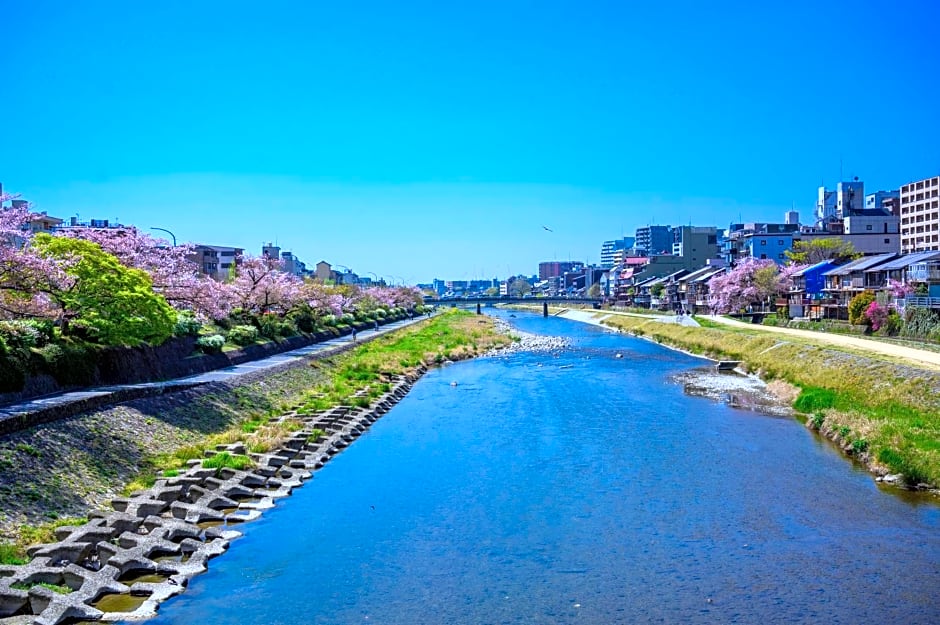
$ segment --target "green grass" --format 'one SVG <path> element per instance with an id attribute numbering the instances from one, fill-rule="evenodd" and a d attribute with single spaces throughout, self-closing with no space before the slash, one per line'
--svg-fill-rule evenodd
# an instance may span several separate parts
<path id="1" fill-rule="evenodd" d="M 59 594 L 68 594 L 74 591 L 66 586 L 40 582 L 36 582 L 34 583 L 15 583 L 11 584 L 11 588 L 27 591 L 31 588 L 35 586 L 46 588 Z"/>
<path id="2" fill-rule="evenodd" d="M 835 405 L 836 399 L 836 393 L 830 389 L 808 386 L 804 386 L 801 391 L 794 404 L 794 408 L 799 411 L 805 413 L 812 413 L 831 408 Z"/>
<path id="3" fill-rule="evenodd" d="M 26 564 L 29 560 L 23 548 L 13 544 L 5 543 L 7 544 L 0 544 L 0 565 L 19 565 Z"/>
<path id="4" fill-rule="evenodd" d="M 202 464 L 204 468 L 212 468 L 216 469 L 229 468 L 237 470 L 245 470 L 252 466 L 253 463 L 249 457 L 241 454 L 232 454 L 226 451 L 223 451 L 204 460 Z"/>
<path id="5" fill-rule="evenodd" d="M 490 320 L 481 318 L 467 311 L 453 310 L 439 315 L 417 328 L 410 328 L 390 336 L 385 336 L 365 344 L 333 360 L 330 367 L 323 369 L 328 376 L 322 383 L 310 390 L 302 408 L 304 412 L 321 411 L 337 405 L 352 405 L 364 407 L 389 390 L 388 379 L 412 371 L 421 364 L 441 363 L 446 359 L 457 359 L 477 354 L 499 344 L 505 344 L 509 339 L 494 332 Z M 352 397 L 361 392 L 365 392 L 363 396 Z"/>

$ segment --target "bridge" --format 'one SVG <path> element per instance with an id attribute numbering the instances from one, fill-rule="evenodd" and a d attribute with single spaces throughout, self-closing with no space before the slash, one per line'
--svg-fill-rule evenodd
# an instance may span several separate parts
<path id="1" fill-rule="evenodd" d="M 476 305 L 478 315 L 482 313 L 481 306 L 490 306 L 497 304 L 520 304 L 537 306 L 541 303 L 543 310 L 543 316 L 548 316 L 548 304 L 568 306 L 583 305 L 591 305 L 595 308 L 599 308 L 604 299 L 598 298 L 537 297 L 509 297 L 486 296 L 482 297 L 425 298 L 424 303 L 428 305 L 459 307 L 466 307 Z"/>

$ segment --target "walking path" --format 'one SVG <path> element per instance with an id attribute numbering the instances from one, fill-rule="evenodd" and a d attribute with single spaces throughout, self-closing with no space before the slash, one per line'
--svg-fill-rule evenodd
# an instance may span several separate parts
<path id="1" fill-rule="evenodd" d="M 787 335 L 816 343 L 851 348 L 871 353 L 875 353 L 905 360 L 933 369 L 940 369 L 940 352 L 931 351 L 853 336 L 798 329 L 758 325 L 743 322 L 720 316 L 708 317 L 712 321 L 734 327 L 746 329 L 753 331 Z M 619 315 L 646 318 L 664 323 L 676 323 L 688 326 L 699 326 L 697 322 L 689 316 L 649 315 L 606 310 L 601 312 L 584 310 L 567 310 L 559 315 L 564 317 L 598 325 L 606 318 L 613 315 Z"/>
<path id="2" fill-rule="evenodd" d="M 279 367 L 301 360 L 323 358 L 345 350 L 357 343 L 367 342 L 385 334 L 422 321 L 426 317 L 418 317 L 382 325 L 376 330 L 359 331 L 354 340 L 351 335 L 332 339 L 260 359 L 182 378 L 154 382 L 114 385 L 60 393 L 30 400 L 0 408 L 0 433 L 20 429 L 14 424 L 39 413 L 49 412 L 51 419 L 60 418 L 69 412 L 78 412 L 128 400 L 180 390 L 215 382 L 230 382 L 244 376 Z"/>

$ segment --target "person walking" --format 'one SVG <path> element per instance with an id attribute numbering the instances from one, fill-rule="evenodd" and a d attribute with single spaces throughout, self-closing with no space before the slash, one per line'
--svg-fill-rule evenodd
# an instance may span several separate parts
<path id="1" fill-rule="evenodd" d="M 351 335 L 352 337 L 352 341 L 355 342 L 356 342 L 357 338 L 357 331 L 355 327 L 354 328 L 353 326 Z"/>
<path id="2" fill-rule="evenodd" d="M 379 325 L 377 320 L 375 320 L 373 321 L 374 327 L 374 331 L 377 332 L 378 332 L 379 328 Z"/>

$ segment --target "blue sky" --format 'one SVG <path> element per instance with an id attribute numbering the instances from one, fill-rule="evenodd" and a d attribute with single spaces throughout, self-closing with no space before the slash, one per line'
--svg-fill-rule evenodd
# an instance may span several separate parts
<path id="1" fill-rule="evenodd" d="M 311 264 L 321 259 L 408 282 L 535 273 L 539 260 L 598 260 L 600 244 L 648 223 L 726 226 L 731 221 L 779 220 L 794 205 L 808 221 L 818 185 L 858 175 L 871 192 L 940 173 L 940 43 L 931 27 L 940 16 L 936 2 L 661 2 L 330 2 L 37 2 L 6 4 L 3 16 L 0 181 L 51 214 L 169 228 L 181 240 L 241 246 L 257 254 L 263 241 L 275 241 Z"/>

